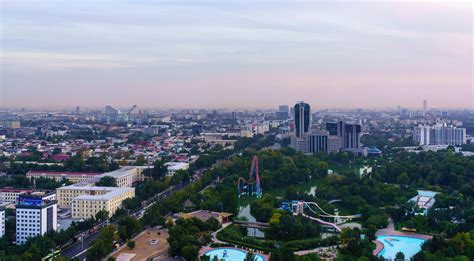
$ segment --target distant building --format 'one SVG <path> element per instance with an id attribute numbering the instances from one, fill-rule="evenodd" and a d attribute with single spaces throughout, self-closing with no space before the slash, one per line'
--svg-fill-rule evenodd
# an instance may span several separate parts
<path id="1" fill-rule="evenodd" d="M 365 147 L 363 151 L 363 155 L 366 157 L 381 157 L 382 155 L 382 151 L 375 147 Z"/>
<path id="2" fill-rule="evenodd" d="M 119 115 L 120 113 L 120 111 L 114 107 L 113 106 L 107 105 L 105 108 L 105 114 L 108 116 L 114 117 Z"/>
<path id="3" fill-rule="evenodd" d="M 189 164 L 188 163 L 180 162 L 169 162 L 165 163 L 165 165 L 167 168 L 167 172 L 166 176 L 171 177 L 178 171 L 181 170 L 186 170 L 189 168 Z"/>
<path id="4" fill-rule="evenodd" d="M 289 106 L 287 105 L 280 105 L 276 114 L 276 118 L 279 120 L 287 120 L 289 117 Z"/>
<path id="5" fill-rule="evenodd" d="M 0 238 L 1 238 L 5 235 L 6 217 L 6 213 L 4 208 L 1 208 L 0 211 Z"/>
<path id="6" fill-rule="evenodd" d="M 31 181 L 32 178 L 38 179 L 36 178 L 45 178 L 54 179 L 54 180 L 59 182 L 65 179 L 66 179 L 74 183 L 75 183 L 87 180 L 98 176 L 102 174 L 102 173 L 77 172 L 66 172 L 44 171 L 29 171 L 26 173 L 27 179 L 28 177 Z"/>
<path id="7" fill-rule="evenodd" d="M 326 123 L 326 129 L 331 136 L 336 136 L 340 138 L 341 144 L 341 149 L 357 149 L 360 147 L 361 125 L 353 123 L 347 123 L 343 121 L 339 121 L 337 122 L 330 122 Z"/>
<path id="8" fill-rule="evenodd" d="M 338 136 L 329 135 L 329 146 L 328 153 L 336 153 L 340 151 L 342 147 L 342 138 Z"/>
<path id="9" fill-rule="evenodd" d="M 294 109 L 295 134 L 297 138 L 305 138 L 305 135 L 309 132 L 310 122 L 310 105 L 306 103 L 302 102 L 295 104 Z"/>
<path id="10" fill-rule="evenodd" d="M 348 149 L 358 149 L 360 146 L 361 126 L 360 124 L 346 123 L 345 126 L 344 130 L 345 130 L 343 138 L 343 148 Z"/>
<path id="11" fill-rule="evenodd" d="M 23 244 L 31 237 L 35 237 L 53 231 L 57 230 L 57 204 L 55 200 L 48 199 L 48 195 L 43 196 L 39 195 L 23 194 L 19 196 L 16 206 L 16 244 Z"/>
<path id="12" fill-rule="evenodd" d="M 119 187 L 132 187 L 132 184 L 138 181 L 139 181 L 143 180 L 142 171 L 143 173 L 143 168 L 138 167 L 134 166 L 126 166 L 116 170 L 101 174 L 99 178 L 103 177 L 108 176 L 112 177 L 116 179 L 117 185 Z"/>
<path id="13" fill-rule="evenodd" d="M 458 128 L 453 126 L 449 126 L 443 123 L 444 124 L 428 125 L 421 125 L 414 127 L 413 134 L 413 138 L 414 142 L 421 146 L 430 145 L 445 145 L 460 146 L 466 143 L 466 128 Z"/>
<path id="14" fill-rule="evenodd" d="M 330 149 L 330 147 L 329 142 L 330 144 L 329 136 L 329 132 L 327 131 L 316 131 L 318 132 L 313 132 L 308 135 L 309 139 L 309 153 L 321 153 L 328 154 Z"/>

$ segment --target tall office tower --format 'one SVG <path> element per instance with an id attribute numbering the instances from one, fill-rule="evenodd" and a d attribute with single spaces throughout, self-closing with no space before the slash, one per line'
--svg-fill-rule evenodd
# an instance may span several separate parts
<path id="1" fill-rule="evenodd" d="M 79 115 L 80 113 L 80 106 L 77 106 L 76 109 L 76 114 Z"/>
<path id="2" fill-rule="evenodd" d="M 0 211 L 0 238 L 2 238 L 5 234 L 5 217 L 6 219 L 5 213 L 5 209 L 1 208 Z"/>
<path id="3" fill-rule="evenodd" d="M 112 106 L 108 105 L 105 108 L 105 114 L 108 116 L 119 116 L 117 115 L 121 112 L 120 111 Z"/>
<path id="4" fill-rule="evenodd" d="M 361 126 L 360 124 L 350 123 L 346 123 L 344 129 L 344 135 L 343 139 L 344 143 L 344 148 L 351 149 L 356 149 L 360 147 L 360 142 Z"/>
<path id="5" fill-rule="evenodd" d="M 285 105 L 280 105 L 276 114 L 278 120 L 287 120 L 289 115 L 289 106 Z"/>
<path id="6" fill-rule="evenodd" d="M 427 112 L 427 101 L 425 98 L 423 101 L 423 111 L 426 112 Z"/>
<path id="7" fill-rule="evenodd" d="M 328 131 L 315 131 L 317 132 L 313 132 L 308 135 L 309 143 L 309 153 L 317 153 L 321 152 L 327 154 L 329 153 L 330 146 L 329 133 Z"/>
<path id="8" fill-rule="evenodd" d="M 332 122 L 326 123 L 326 129 L 329 133 L 330 136 L 339 137 L 342 150 L 343 149 L 356 149 L 360 147 L 360 143 L 361 125 L 352 123 L 346 123 L 343 121 L 336 122 Z M 334 138 L 331 139 L 337 144 L 340 143 Z M 337 149 L 336 145 L 333 146 L 333 151 Z"/>
<path id="9" fill-rule="evenodd" d="M 414 127 L 413 134 L 413 141 L 421 146 L 426 145 L 445 145 L 460 146 L 466 143 L 466 128 L 458 128 L 453 126 L 449 126 L 445 124 L 439 124 L 441 123 L 432 126 L 428 125 L 421 125 Z"/>
<path id="10" fill-rule="evenodd" d="M 43 235 L 48 232 L 57 230 L 57 205 L 56 200 L 47 199 L 40 195 L 23 194 L 19 196 L 16 206 L 16 240 L 17 244 L 22 244 L 26 242 L 29 237 L 35 237 L 39 235 Z"/>
<path id="11" fill-rule="evenodd" d="M 302 138 L 308 133 L 310 125 L 310 105 L 306 103 L 302 102 L 295 104 L 294 109 L 295 134 L 297 138 Z"/>
<path id="12" fill-rule="evenodd" d="M 326 123 L 326 129 L 329 133 L 329 135 L 336 136 L 342 136 L 342 134 L 340 132 L 340 122 L 330 122 Z"/>

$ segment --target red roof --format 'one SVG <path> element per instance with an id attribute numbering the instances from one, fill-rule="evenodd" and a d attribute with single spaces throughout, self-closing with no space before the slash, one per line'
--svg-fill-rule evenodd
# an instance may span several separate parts
<path id="1" fill-rule="evenodd" d="M 31 192 L 34 190 L 30 189 L 23 189 L 7 188 L 0 188 L 0 192 Z"/>
<path id="2" fill-rule="evenodd" d="M 66 160 L 70 158 L 69 155 L 63 154 L 56 154 L 58 155 L 53 155 L 52 158 L 53 160 L 58 161 L 62 161 Z"/>
<path id="3" fill-rule="evenodd" d="M 97 175 L 101 175 L 103 173 L 89 172 L 68 172 L 50 171 L 28 171 L 27 175 L 30 174 L 37 174 L 54 175 L 89 175 L 93 175 L 93 176 Z"/>

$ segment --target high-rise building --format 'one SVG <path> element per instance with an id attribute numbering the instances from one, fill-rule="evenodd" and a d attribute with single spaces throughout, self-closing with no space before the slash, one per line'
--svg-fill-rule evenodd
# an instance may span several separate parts
<path id="1" fill-rule="evenodd" d="M 119 115 L 120 111 L 114 107 L 113 106 L 107 105 L 105 108 L 105 114 L 108 116 L 113 116 L 111 117 L 117 116 Z"/>
<path id="2" fill-rule="evenodd" d="M 287 105 L 280 105 L 276 114 L 276 118 L 279 120 L 287 120 L 289 116 L 289 106 Z"/>
<path id="3" fill-rule="evenodd" d="M 339 121 L 337 122 L 330 122 L 326 123 L 326 129 L 329 133 L 329 135 L 334 136 L 340 137 L 341 145 L 341 149 L 358 149 L 360 146 L 361 124 L 347 123 L 343 121 Z M 334 142 L 336 142 L 334 138 Z"/>
<path id="4" fill-rule="evenodd" d="M 295 134 L 297 138 L 304 138 L 305 135 L 309 132 L 310 122 L 310 105 L 306 103 L 302 102 L 295 104 L 294 109 Z"/>
<path id="5" fill-rule="evenodd" d="M 51 200 L 49 195 L 45 196 L 28 194 L 23 194 L 19 196 L 16 206 L 16 240 L 17 244 L 22 244 L 26 242 L 28 238 L 43 235 L 48 232 L 57 230 L 57 205 L 56 200 Z"/>
<path id="6" fill-rule="evenodd" d="M 421 146 L 426 145 L 445 145 L 460 146 L 466 143 L 466 128 L 459 128 L 441 123 L 432 126 L 428 125 L 421 125 L 414 127 L 413 134 L 413 141 Z"/>
<path id="7" fill-rule="evenodd" d="M 358 149 L 360 146 L 361 126 L 360 124 L 346 123 L 344 129 L 344 138 L 343 136 L 344 145 L 343 143 L 344 148 L 349 149 Z"/>
<path id="8" fill-rule="evenodd" d="M 427 101 L 425 98 L 423 101 L 423 111 L 426 112 L 427 110 Z"/>
<path id="9" fill-rule="evenodd" d="M 327 154 L 329 153 L 330 142 L 329 137 L 329 132 L 327 131 L 315 131 L 317 132 L 313 132 L 308 135 L 309 139 L 309 153 L 317 153 L 321 152 Z"/>

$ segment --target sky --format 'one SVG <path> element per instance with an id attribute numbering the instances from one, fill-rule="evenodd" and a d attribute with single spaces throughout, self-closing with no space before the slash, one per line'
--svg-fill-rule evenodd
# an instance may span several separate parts
<path id="1" fill-rule="evenodd" d="M 428 2 L 402 1 L 382 2 L 368 1 L 281 1 L 217 0 L 213 1 L 77 0 L 0 0 L 0 107 L 50 108 L 55 107 L 102 107 L 108 104 L 122 108 L 136 104 L 140 107 L 161 108 L 275 108 L 281 104 L 292 104 L 297 101 L 307 101 L 314 108 L 385 108 L 396 107 L 421 108 L 423 99 L 427 99 L 429 108 L 474 108 L 473 35 L 473 2 L 432 1 Z"/>

